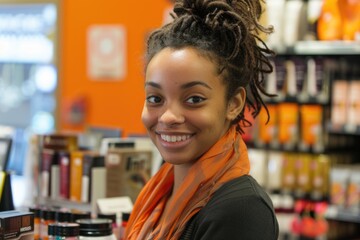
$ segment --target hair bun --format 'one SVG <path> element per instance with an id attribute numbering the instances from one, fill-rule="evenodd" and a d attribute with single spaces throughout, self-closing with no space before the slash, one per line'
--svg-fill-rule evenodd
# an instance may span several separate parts
<path id="1" fill-rule="evenodd" d="M 231 4 L 231 0 L 226 1 L 212 0 L 185 0 L 181 1 L 176 1 L 175 5 L 174 6 L 174 11 L 178 17 L 180 17 L 187 14 L 193 15 L 202 19 L 205 19 L 208 15 L 209 14 L 213 14 L 220 11 L 231 11 L 233 10 L 230 4 Z"/>
<path id="2" fill-rule="evenodd" d="M 174 7 L 174 12 L 176 13 L 177 17 L 181 17 L 185 15 L 192 15 L 196 16 L 200 18 L 204 17 L 204 13 L 203 6 L 200 4 L 204 2 L 205 1 L 201 1 L 199 4 L 200 1 L 195 0 L 195 1 L 188 0 L 185 0 L 181 1 L 176 1 Z"/>
<path id="3" fill-rule="evenodd" d="M 233 1 L 231 0 L 184 0 L 180 1 L 176 1 L 174 8 L 175 17 L 179 18 L 187 16 L 202 22 L 209 26 L 210 28 L 215 29 L 219 27 L 225 27 L 231 30 L 231 24 L 241 24 L 241 20 L 234 10 L 232 5 Z"/>

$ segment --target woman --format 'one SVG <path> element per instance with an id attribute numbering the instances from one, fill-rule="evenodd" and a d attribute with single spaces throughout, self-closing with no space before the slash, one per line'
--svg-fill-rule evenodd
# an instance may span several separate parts
<path id="1" fill-rule="evenodd" d="M 257 36 L 260 32 L 271 32 L 258 24 L 258 19 L 262 10 L 259 0 L 241 0 L 237 1 L 215 0 L 174 1 L 174 21 L 152 33 L 148 39 L 145 86 L 146 99 L 142 115 L 142 119 L 150 137 L 166 162 L 157 173 L 147 184 L 138 197 L 129 221 L 126 235 L 128 239 L 278 239 L 278 226 L 271 201 L 267 195 L 249 174 L 250 169 L 246 146 L 241 137 L 241 126 L 248 122 L 244 118 L 244 107 L 252 108 L 255 117 L 263 104 L 266 109 L 259 92 L 266 94 L 261 86 L 265 74 L 272 70 L 266 55 L 272 53 Z"/>

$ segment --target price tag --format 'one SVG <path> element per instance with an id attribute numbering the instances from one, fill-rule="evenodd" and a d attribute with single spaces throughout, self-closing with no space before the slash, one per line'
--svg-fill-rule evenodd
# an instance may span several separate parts
<path id="1" fill-rule="evenodd" d="M 338 214 L 339 210 L 338 209 L 336 206 L 332 206 L 330 205 L 327 210 L 325 214 L 326 217 L 331 218 L 335 218 Z"/>
<path id="2" fill-rule="evenodd" d="M 133 207 L 133 204 L 129 196 L 125 196 L 123 197 L 119 197 L 107 198 L 99 199 L 97 200 L 97 204 L 98 208 L 101 213 L 116 213 L 131 212 Z"/>

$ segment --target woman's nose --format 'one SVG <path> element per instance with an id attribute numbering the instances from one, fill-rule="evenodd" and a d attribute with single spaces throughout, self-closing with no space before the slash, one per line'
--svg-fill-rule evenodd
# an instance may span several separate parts
<path id="1" fill-rule="evenodd" d="M 162 113 L 159 118 L 159 122 L 167 125 L 171 125 L 183 123 L 185 118 L 182 113 L 182 111 L 177 107 L 174 106 L 170 107 L 166 107 Z"/>

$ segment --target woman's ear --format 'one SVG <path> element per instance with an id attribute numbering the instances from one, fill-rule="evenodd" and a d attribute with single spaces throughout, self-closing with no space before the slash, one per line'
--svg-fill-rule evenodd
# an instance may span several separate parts
<path id="1" fill-rule="evenodd" d="M 240 87 L 236 92 L 236 94 L 229 100 L 228 105 L 227 115 L 227 119 L 231 121 L 235 120 L 238 115 L 240 114 L 244 107 L 246 99 L 246 92 L 244 88 L 242 87 Z"/>

